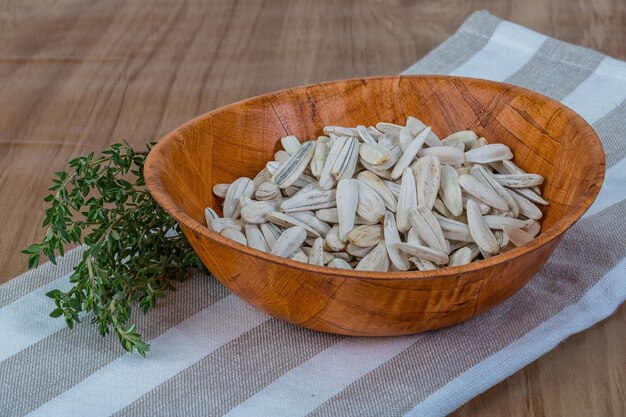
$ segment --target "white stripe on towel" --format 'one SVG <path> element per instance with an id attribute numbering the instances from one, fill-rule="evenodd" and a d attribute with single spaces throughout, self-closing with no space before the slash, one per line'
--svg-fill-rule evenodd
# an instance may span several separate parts
<path id="1" fill-rule="evenodd" d="M 185 369 L 196 363 L 212 352 L 268 320 L 269 316 L 243 302 L 231 294 L 149 341 L 152 349 L 146 359 L 133 355 L 125 355 L 108 364 L 68 390 L 47 402 L 29 414 L 29 416 L 88 416 L 93 417 L 108 416 L 122 409 L 143 395 Z"/>
<path id="2" fill-rule="evenodd" d="M 405 336 L 403 337 L 366 339 L 360 338 L 351 338 L 345 339 L 326 349 L 283 375 L 226 414 L 225 417 L 244 417 L 248 416 L 265 417 L 291 417 L 304 416 L 344 389 L 349 384 L 380 366 L 414 344 L 419 336 Z"/>
<path id="3" fill-rule="evenodd" d="M 472 398 L 500 382 L 515 372 L 539 358 L 569 336 L 582 331 L 611 315 L 626 298 L 626 281 L 622 279 L 626 272 L 626 259 L 623 259 L 618 265 L 605 275 L 576 303 L 569 306 L 517 340 L 461 374 L 433 393 L 407 413 L 404 417 L 445 416 Z"/>
<path id="4" fill-rule="evenodd" d="M 46 284 L 10 303 L 0 309 L 0 362 L 14 355 L 66 327 L 65 321 L 61 319 L 50 319 L 49 314 L 54 304 L 45 294 L 54 289 L 65 291 L 69 290 L 72 286 L 69 281 L 70 272 L 64 276 Z"/>
<path id="5" fill-rule="evenodd" d="M 578 113 L 590 124 L 594 123 L 600 119 L 622 103 L 626 98 L 626 63 L 613 59 L 609 57 L 605 57 L 593 73 L 571 93 L 562 100 L 562 103 L 570 107 Z"/>
<path id="6" fill-rule="evenodd" d="M 546 36 L 509 22 L 503 21 L 497 27 L 488 43 L 471 58 L 451 73 L 451 75 L 474 77 L 496 81 L 503 81 L 521 69 L 535 54 L 547 38 Z"/>

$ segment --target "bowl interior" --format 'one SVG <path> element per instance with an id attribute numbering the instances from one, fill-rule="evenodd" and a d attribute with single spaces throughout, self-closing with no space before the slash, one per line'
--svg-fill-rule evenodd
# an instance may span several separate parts
<path id="1" fill-rule="evenodd" d="M 163 205 L 165 198 L 169 209 L 180 222 L 182 213 L 201 225 L 205 224 L 202 210 L 209 205 L 220 212 L 220 203 L 212 193 L 213 184 L 230 182 L 241 176 L 254 177 L 280 148 L 280 137 L 293 134 L 302 141 L 315 138 L 322 133 L 321 128 L 327 125 L 354 126 L 358 124 L 369 125 L 382 121 L 404 124 L 407 116 L 413 115 L 431 127 L 442 138 L 458 130 L 473 130 L 492 143 L 499 142 L 508 145 L 515 155 L 514 162 L 523 169 L 544 175 L 543 195 L 551 204 L 543 208 L 542 233 L 556 226 L 555 235 L 563 232 L 590 206 L 599 190 L 604 174 L 604 154 L 597 135 L 586 122 L 570 109 L 542 95 L 514 86 L 482 80 L 440 76 L 405 76 L 358 79 L 325 83 L 281 91 L 235 103 L 203 115 L 182 126 L 160 141 L 146 165 L 148 184 L 158 175 L 160 192 L 156 200 Z"/>

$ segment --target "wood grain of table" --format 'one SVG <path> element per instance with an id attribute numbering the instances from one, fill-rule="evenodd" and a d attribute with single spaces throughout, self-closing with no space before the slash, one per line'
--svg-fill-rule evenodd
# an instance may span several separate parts
<path id="1" fill-rule="evenodd" d="M 188 119 L 219 106 L 257 94 L 306 83 L 359 76 L 399 73 L 452 34 L 472 11 L 486 9 L 496 15 L 557 38 L 626 60 L 626 2 L 622 0 L 474 0 L 410 1 L 394 0 L 348 1 L 285 1 L 119 0 L 97 1 L 73 0 L 0 0 L 0 218 L 4 219 L 0 241 L 0 283 L 26 270 L 26 260 L 18 251 L 42 236 L 43 199 L 53 174 L 71 158 L 124 139 L 137 147 L 156 139 Z M 626 416 L 626 306 L 622 306 L 614 316 L 560 344 L 557 348 L 456 411 L 455 416 Z"/>

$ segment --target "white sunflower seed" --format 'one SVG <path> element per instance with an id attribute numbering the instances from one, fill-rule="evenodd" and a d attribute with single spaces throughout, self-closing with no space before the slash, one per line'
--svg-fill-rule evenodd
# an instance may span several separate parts
<path id="1" fill-rule="evenodd" d="M 476 258 L 480 253 L 481 255 L 481 251 L 480 249 L 476 243 L 471 243 L 465 247 L 468 247 L 471 251 L 471 258 L 472 260 Z"/>
<path id="2" fill-rule="evenodd" d="M 251 198 L 246 196 L 242 196 L 241 198 L 240 196 L 240 206 L 242 210 L 248 205 L 256 201 Z"/>
<path id="3" fill-rule="evenodd" d="M 210 228 L 211 220 L 219 218 L 219 216 L 212 208 L 208 207 L 204 210 L 205 221 L 208 228 Z"/>
<path id="4" fill-rule="evenodd" d="M 394 182 L 387 180 L 382 180 L 385 185 L 392 193 L 396 198 L 399 198 L 401 187 L 401 185 L 395 182 Z"/>
<path id="5" fill-rule="evenodd" d="M 343 251 L 339 251 L 341 252 L 333 252 L 329 253 L 335 258 L 338 258 L 346 261 L 347 262 L 351 262 L 349 261 L 353 260 L 353 256 Z"/>
<path id="6" fill-rule="evenodd" d="M 221 218 L 211 209 L 204 210 L 208 227 L 259 250 L 279 252 L 291 259 L 315 264 L 371 270 L 402 271 L 411 269 L 430 270 L 438 268 L 432 263 L 458 265 L 468 263 L 480 254 L 486 259 L 503 250 L 510 249 L 509 235 L 501 229 L 509 227 L 519 243 L 540 233 L 541 210 L 532 203 L 547 204 L 537 185 L 544 180 L 539 174 L 527 174 L 512 162 L 510 149 L 504 144 L 488 145 L 486 140 L 469 131 L 456 132 L 442 141 L 418 119 L 409 117 L 405 126 L 381 123 L 378 128 L 329 126 L 324 129 L 328 136 L 319 136 L 316 141 L 301 143 L 294 135 L 281 138 L 285 151 L 278 151 L 253 180 L 243 177 L 230 184 L 215 184 L 215 195 L 224 197 L 224 214 L 231 213 L 234 218 Z M 305 236 L 294 245 L 275 247 L 283 235 L 289 237 L 278 224 L 286 228 L 304 231 Z M 343 194 L 347 197 L 345 202 L 339 203 Z M 406 240 L 403 244 L 401 232 Z"/>
<path id="7" fill-rule="evenodd" d="M 401 150 L 399 138 L 397 134 L 381 134 L 377 139 L 377 143 L 382 146 L 390 150 L 395 147 L 397 147 Z"/>
<path id="8" fill-rule="evenodd" d="M 409 220 L 409 213 L 410 209 L 417 206 L 416 187 L 412 170 L 408 167 L 404 169 L 398 200 L 396 215 L 396 220 L 399 231 L 404 232 L 408 230 L 411 226 Z"/>
<path id="9" fill-rule="evenodd" d="M 224 217 L 233 218 L 239 217 L 241 209 L 240 198 L 243 196 L 251 197 L 254 190 L 253 181 L 246 177 L 241 177 L 236 180 L 229 186 L 225 196 L 223 209 Z"/>
<path id="10" fill-rule="evenodd" d="M 266 164 L 265 169 L 271 176 L 280 168 L 281 165 L 282 164 L 276 161 L 268 161 Z"/>
<path id="11" fill-rule="evenodd" d="M 512 227 L 521 228 L 527 227 L 532 224 L 533 220 L 523 220 L 510 217 L 506 216 L 490 215 L 484 215 L 483 218 L 491 230 L 492 229 L 502 230 L 504 225 L 507 225 Z"/>
<path id="12" fill-rule="evenodd" d="M 308 263 L 308 256 L 300 249 L 298 249 L 291 255 L 289 257 L 291 260 L 303 263 Z"/>
<path id="13" fill-rule="evenodd" d="M 364 248 L 374 246 L 376 245 L 384 239 L 383 230 L 383 226 L 379 224 L 375 225 L 362 225 L 355 228 L 348 234 L 348 241 L 352 244 L 359 247 Z"/>
<path id="14" fill-rule="evenodd" d="M 359 153 L 359 143 L 357 139 L 351 136 L 344 144 L 332 168 L 330 173 L 336 180 L 352 178 L 355 171 Z"/>
<path id="15" fill-rule="evenodd" d="M 529 233 L 519 228 L 514 227 L 506 225 L 503 226 L 503 231 L 512 243 L 517 246 L 523 246 L 535 238 Z"/>
<path id="16" fill-rule="evenodd" d="M 425 142 L 426 145 L 430 147 L 438 147 L 443 146 L 439 137 L 431 130 L 426 137 Z"/>
<path id="17" fill-rule="evenodd" d="M 465 152 L 466 160 L 472 163 L 487 163 L 512 159 L 513 155 L 509 147 L 503 144 L 497 143 L 483 146 Z"/>
<path id="18" fill-rule="evenodd" d="M 534 203 L 544 205 L 549 205 L 549 202 L 541 197 L 541 195 L 540 195 L 530 188 L 519 188 L 511 190 Z"/>
<path id="19" fill-rule="evenodd" d="M 377 223 L 383 218 L 385 211 L 385 205 L 382 198 L 380 197 L 378 193 L 371 188 L 360 181 L 356 180 L 358 191 L 357 200 L 358 198 L 356 213 L 368 222 Z"/>
<path id="20" fill-rule="evenodd" d="M 283 202 L 280 207 L 286 212 L 301 211 L 315 210 L 323 208 L 336 207 L 336 190 L 333 189 L 329 190 L 322 190 L 313 188 L 304 192 L 299 192 Z"/>
<path id="21" fill-rule="evenodd" d="M 384 164 L 390 160 L 392 156 L 390 150 L 376 143 L 373 144 L 369 143 L 364 143 L 359 145 L 359 156 L 366 162 L 371 165 L 378 166 Z"/>
<path id="22" fill-rule="evenodd" d="M 418 257 L 411 257 L 407 259 L 416 266 L 419 271 L 426 271 L 435 270 L 439 268 L 433 263 L 429 261 L 417 258 Z"/>
<path id="23" fill-rule="evenodd" d="M 276 170 L 272 176 L 272 181 L 279 187 L 284 189 L 292 185 L 304 171 L 314 154 L 316 143 L 313 141 L 306 142 L 294 153 Z"/>
<path id="24" fill-rule="evenodd" d="M 481 214 L 485 215 L 491 212 L 492 210 L 491 206 L 488 205 L 479 200 L 475 200 L 480 208 Z M 468 200 L 473 199 L 475 198 L 469 194 L 463 193 L 462 196 L 463 201 L 463 205 L 466 206 Z"/>
<path id="25" fill-rule="evenodd" d="M 389 189 L 380 178 L 373 173 L 369 171 L 364 171 L 359 173 L 357 177 L 358 181 L 368 186 L 376 192 L 381 198 L 384 203 L 385 207 L 395 213 L 397 206 L 397 200 L 393 193 Z"/>
<path id="26" fill-rule="evenodd" d="M 459 183 L 463 190 L 488 205 L 497 209 L 505 211 L 509 211 L 509 205 L 493 188 L 469 174 L 463 174 L 459 176 Z"/>
<path id="27" fill-rule="evenodd" d="M 220 232 L 220 236 L 221 235 L 244 245 L 247 245 L 247 240 L 244 234 L 240 231 L 239 230 L 228 227 L 226 227 Z"/>
<path id="28" fill-rule="evenodd" d="M 457 241 L 468 242 L 472 242 L 474 241 L 471 235 L 468 224 L 463 223 L 455 220 L 449 219 L 439 215 L 434 214 L 441 228 L 444 238 Z"/>
<path id="29" fill-rule="evenodd" d="M 354 270 L 375 271 L 384 272 L 388 271 L 389 265 L 389 260 L 384 242 L 381 242 L 373 248 L 368 254 L 363 257 Z"/>
<path id="30" fill-rule="evenodd" d="M 536 174 L 494 174 L 493 176 L 498 183 L 506 187 L 511 188 L 528 188 L 532 187 L 537 186 L 543 183 L 543 176 Z"/>
<path id="31" fill-rule="evenodd" d="M 358 130 L 355 128 L 346 127 L 340 126 L 328 126 L 324 128 L 324 133 L 328 134 L 329 133 L 333 133 L 338 136 L 351 137 L 359 136 L 358 135 Z"/>
<path id="32" fill-rule="evenodd" d="M 267 182 L 271 180 L 271 174 L 264 168 L 256 175 L 252 181 L 253 181 L 254 191 L 256 191 L 261 184 L 265 182 Z"/>
<path id="33" fill-rule="evenodd" d="M 337 258 L 335 258 L 326 265 L 329 267 L 339 269 L 346 269 L 351 270 L 353 269 L 351 265 L 346 261 L 343 259 Z"/>
<path id="34" fill-rule="evenodd" d="M 259 225 L 261 231 L 270 250 L 272 249 L 277 240 L 280 236 L 282 234 L 282 230 L 278 226 L 273 223 L 264 223 Z"/>
<path id="35" fill-rule="evenodd" d="M 409 116 L 406 122 L 406 126 L 411 134 L 415 137 L 426 129 L 427 127 L 423 122 L 413 116 Z M 431 130 L 428 134 L 425 139 L 425 144 L 430 147 L 438 147 L 443 145 L 441 141 L 437 135 Z"/>
<path id="36" fill-rule="evenodd" d="M 379 131 L 383 133 L 393 133 L 397 134 L 401 130 L 403 126 L 391 123 L 384 122 L 380 122 L 375 125 L 375 128 Z"/>
<path id="37" fill-rule="evenodd" d="M 287 152 L 283 150 L 278 150 L 274 155 L 274 160 L 281 164 L 282 164 L 287 161 L 290 157 L 291 155 Z"/>
<path id="38" fill-rule="evenodd" d="M 267 216 L 270 212 L 277 211 L 285 200 L 282 198 L 278 199 L 265 201 L 254 201 L 241 209 L 241 218 L 248 223 L 259 224 L 267 222 Z"/>
<path id="39" fill-rule="evenodd" d="M 426 207 L 431 210 L 437 197 L 440 185 L 441 171 L 441 166 L 437 157 L 431 156 L 427 156 L 418 159 L 416 166 L 416 180 L 417 200 L 418 204 Z"/>
<path id="40" fill-rule="evenodd" d="M 471 242 L 467 242 L 457 241 L 455 242 L 450 244 L 450 249 L 451 253 L 463 247 L 467 247 Z"/>
<path id="41" fill-rule="evenodd" d="M 423 206 L 417 206 L 409 210 L 409 220 L 412 226 L 417 232 L 420 238 L 430 247 L 438 250 L 447 254 L 449 250 L 444 237 L 443 232 L 439 223 L 431 211 Z"/>
<path id="42" fill-rule="evenodd" d="M 408 116 L 406 122 L 406 126 L 405 126 L 411 134 L 415 137 L 427 127 L 422 121 L 412 116 Z"/>
<path id="43" fill-rule="evenodd" d="M 503 249 L 508 245 L 510 241 L 508 236 L 502 231 L 504 230 L 495 230 L 493 233 L 497 240 L 501 249 Z"/>
<path id="44" fill-rule="evenodd" d="M 267 181 L 259 185 L 254 194 L 257 200 L 262 201 L 273 200 L 280 197 L 280 191 L 278 187 L 273 182 Z"/>
<path id="45" fill-rule="evenodd" d="M 466 149 L 465 150 L 466 145 L 461 141 L 458 139 L 453 139 L 449 140 L 445 139 L 442 142 L 443 146 L 455 149 L 464 153 Z M 465 156 L 463 156 L 463 160 L 465 160 Z"/>
<path id="46" fill-rule="evenodd" d="M 405 126 L 399 131 L 398 135 L 400 148 L 401 148 L 402 152 L 405 152 L 411 142 L 415 139 L 416 135 L 412 134 L 409 129 L 409 128 Z"/>
<path id="47" fill-rule="evenodd" d="M 230 218 L 214 218 L 216 219 L 211 219 L 209 229 L 210 229 L 218 233 L 221 233 L 223 229 L 228 228 L 234 229 L 239 231 L 243 231 L 243 226 L 238 220 Z"/>
<path id="48" fill-rule="evenodd" d="M 382 135 L 383 135 L 383 132 L 379 131 L 379 130 L 372 126 L 368 126 L 370 127 L 367 127 L 367 131 L 376 139 Z"/>
<path id="49" fill-rule="evenodd" d="M 501 174 L 527 174 L 523 169 L 519 168 L 516 164 L 509 160 L 499 162 L 500 166 L 495 165 L 496 170 Z M 531 188 L 534 192 L 540 196 L 542 194 L 541 189 L 537 186 Z M 498 164 L 497 162 L 493 164 Z M 544 204 L 543 202 L 539 204 Z"/>
<path id="50" fill-rule="evenodd" d="M 320 143 L 318 138 L 318 142 L 315 148 L 314 155 L 310 162 L 310 167 L 312 175 L 318 179 L 320 178 L 323 169 L 330 150 L 329 144 L 325 143 Z"/>
<path id="51" fill-rule="evenodd" d="M 476 164 L 470 169 L 470 174 L 480 181 L 489 186 L 506 202 L 513 217 L 519 217 L 519 208 L 515 200 L 511 197 L 509 192 L 500 184 L 494 179 L 492 174 L 489 171 L 478 164 Z"/>
<path id="52" fill-rule="evenodd" d="M 295 154 L 300 149 L 301 145 L 301 144 L 297 137 L 293 136 L 294 135 L 290 135 L 281 138 L 281 143 L 283 147 L 284 150 L 291 155 Z"/>
<path id="53" fill-rule="evenodd" d="M 444 145 L 450 142 L 463 143 L 466 148 L 470 148 L 478 139 L 478 135 L 474 132 L 469 130 L 459 131 L 452 134 L 443 139 L 442 142 Z"/>
<path id="54" fill-rule="evenodd" d="M 543 215 L 540 209 L 530 201 L 513 191 L 509 191 L 510 194 L 514 199 L 519 206 L 520 214 L 530 219 L 539 220 Z"/>
<path id="55" fill-rule="evenodd" d="M 220 198 L 225 198 L 228 189 L 230 185 L 231 184 L 225 183 L 221 183 L 219 184 L 215 184 L 212 189 L 214 195 L 215 195 Z"/>
<path id="56" fill-rule="evenodd" d="M 435 210 L 443 216 L 447 218 L 457 218 L 460 216 L 456 216 L 451 213 L 440 198 L 437 198 L 433 206 L 433 211 L 436 211 Z M 441 187 L 440 189 L 440 195 L 441 193 Z"/>
<path id="57" fill-rule="evenodd" d="M 359 247 L 351 243 L 349 243 L 345 245 L 344 251 L 353 256 L 357 258 L 361 258 L 365 256 L 371 252 L 374 248 L 374 246 L 370 247 Z"/>
<path id="58" fill-rule="evenodd" d="M 287 214 L 279 212 L 272 212 L 267 215 L 267 220 L 271 222 L 279 225 L 285 227 L 291 227 L 296 226 L 300 227 L 305 230 L 308 236 L 313 237 L 320 237 L 320 233 L 306 224 Z"/>
<path id="59" fill-rule="evenodd" d="M 480 148 L 485 146 L 488 145 L 488 141 L 483 137 L 481 137 L 472 145 L 471 146 L 470 150 L 472 150 Z"/>
<path id="60" fill-rule="evenodd" d="M 438 147 L 434 147 L 424 148 L 419 151 L 417 155 L 419 157 L 432 156 L 437 157 L 442 165 L 462 165 L 465 161 L 465 154 L 463 150 L 454 147 L 446 146 L 440 146 Z"/>
<path id="61" fill-rule="evenodd" d="M 339 225 L 335 224 L 326 235 L 326 244 L 330 250 L 336 252 L 340 251 L 344 249 L 346 245 L 346 241 L 342 240 L 339 236 Z"/>
<path id="62" fill-rule="evenodd" d="M 466 211 L 467 211 L 468 224 L 472 238 L 478 244 L 479 248 L 489 254 L 494 255 L 498 253 L 500 249 L 499 244 L 493 233 L 483 218 L 477 203 L 471 199 L 467 203 Z"/>
<path id="63" fill-rule="evenodd" d="M 282 257 L 288 257 L 298 250 L 306 238 L 307 234 L 304 228 L 298 226 L 294 226 L 285 230 L 277 240 L 272 248 L 271 253 L 274 255 Z"/>
<path id="64" fill-rule="evenodd" d="M 335 224 L 339 224 L 339 218 L 338 211 L 336 207 L 332 208 L 322 209 L 315 211 L 316 217 L 325 222 Z M 369 222 L 356 214 L 354 223 L 355 225 L 368 224 L 373 224 L 373 222 Z"/>
<path id="65" fill-rule="evenodd" d="M 430 128 L 427 128 L 410 142 L 404 152 L 399 159 L 393 168 L 390 176 L 394 179 L 398 179 L 402 174 L 405 168 L 409 167 L 409 166 L 417 154 L 424 144 L 425 139 L 429 132 L 430 132 Z"/>
<path id="66" fill-rule="evenodd" d="M 331 174 L 333 167 L 345 144 L 349 138 L 345 137 L 340 137 L 333 141 L 328 154 L 320 175 L 319 179 L 319 183 L 322 189 L 329 190 L 336 185 L 336 180 Z"/>
<path id="67" fill-rule="evenodd" d="M 269 252 L 269 247 L 258 225 L 254 224 L 245 224 L 244 226 L 245 236 L 249 247 L 265 252 Z"/>
<path id="68" fill-rule="evenodd" d="M 330 142 L 330 137 L 322 135 L 320 135 L 319 137 L 318 135 L 317 141 L 318 145 L 322 143 L 326 144 Z"/>
<path id="69" fill-rule="evenodd" d="M 361 159 L 358 161 L 369 171 L 373 173 L 377 176 L 383 179 L 387 179 L 390 180 L 391 178 L 391 171 L 388 169 L 383 169 L 377 166 L 373 165 L 372 165 Z"/>
<path id="70" fill-rule="evenodd" d="M 322 266 L 324 265 L 323 239 L 321 237 L 316 239 L 308 255 L 308 263 L 310 264 Z"/>
<path id="71" fill-rule="evenodd" d="M 439 194 L 441 195 L 441 199 L 447 209 L 455 216 L 461 215 L 463 211 L 463 205 L 461 188 L 459 184 L 457 172 L 451 166 L 445 165 L 441 167 L 440 186 Z"/>
<path id="72" fill-rule="evenodd" d="M 377 145 L 377 142 L 372 135 L 365 126 L 361 125 L 360 125 L 356 127 L 356 128 L 358 135 L 362 140 L 364 143 L 373 145 Z"/>
<path id="73" fill-rule="evenodd" d="M 327 235 L 331 228 L 331 226 L 326 223 L 318 218 L 313 211 L 299 211 L 297 212 L 291 212 L 290 216 L 300 221 L 313 229 L 319 233 L 323 237 Z"/>
<path id="74" fill-rule="evenodd" d="M 458 167 L 454 167 L 455 171 L 456 171 L 458 176 L 462 175 L 463 174 L 469 174 L 471 169 L 471 165 L 473 164 L 468 164 Z"/>
<path id="75" fill-rule="evenodd" d="M 405 233 L 406 237 L 406 243 L 412 244 L 413 245 L 426 246 L 426 244 L 420 237 L 416 228 L 412 227 Z"/>
<path id="76" fill-rule="evenodd" d="M 472 253 L 471 249 L 467 247 L 463 247 L 454 252 L 450 257 L 449 266 L 456 266 L 468 264 L 470 263 L 472 259 L 471 257 Z"/>
<path id="77" fill-rule="evenodd" d="M 541 227 L 538 221 L 534 220 L 532 222 L 529 226 L 528 225 L 525 229 L 531 236 L 535 237 L 540 234 Z"/>
<path id="78" fill-rule="evenodd" d="M 286 197 L 291 197 L 295 195 L 300 189 L 296 187 L 292 186 L 289 186 L 282 190 L 282 194 Z"/>
<path id="79" fill-rule="evenodd" d="M 292 186 L 296 187 L 301 189 L 302 188 L 309 186 L 309 185 L 318 186 L 318 183 L 316 179 L 304 173 L 301 173 L 296 179 L 293 183 Z"/>
<path id="80" fill-rule="evenodd" d="M 444 264 L 448 263 L 449 259 L 448 255 L 440 250 L 425 246 L 415 245 L 400 242 L 395 244 L 396 248 L 405 253 L 412 256 L 420 259 L 429 261 L 433 262 L 437 264 Z"/>
<path id="81" fill-rule="evenodd" d="M 357 180 L 351 179 L 343 179 L 338 182 L 337 189 L 337 209 L 339 228 L 339 236 L 342 241 L 346 241 L 349 232 L 353 229 L 359 198 L 359 189 Z"/>
<path id="82" fill-rule="evenodd" d="M 409 269 L 410 265 L 406 256 L 403 252 L 399 251 L 395 244 L 401 242 L 396 223 L 395 218 L 392 212 L 388 211 L 385 213 L 384 224 L 384 237 L 386 249 L 391 262 L 397 269 L 405 271 Z"/>

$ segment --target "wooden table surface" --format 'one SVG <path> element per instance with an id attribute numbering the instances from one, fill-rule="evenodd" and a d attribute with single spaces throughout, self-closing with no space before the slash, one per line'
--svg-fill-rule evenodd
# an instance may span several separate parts
<path id="1" fill-rule="evenodd" d="M 496 15 L 565 41 L 590 47 L 617 58 L 626 59 L 626 2 L 622 0 L 528 0 L 475 0 L 411 1 L 405 0 L 337 1 L 234 1 L 118 0 L 96 1 L 74 0 L 0 0 L 0 218 L 4 219 L 0 241 L 0 283 L 26 270 L 26 260 L 18 251 L 41 237 L 42 201 L 53 172 L 62 169 L 70 158 L 124 139 L 137 146 L 158 138 L 188 119 L 219 106 L 257 94 L 306 83 L 358 76 L 399 73 L 451 35 L 472 11 L 486 9 Z M 622 306 L 615 315 L 581 334 L 572 337 L 545 356 L 459 409 L 455 416 L 626 416 L 626 306 Z"/>

